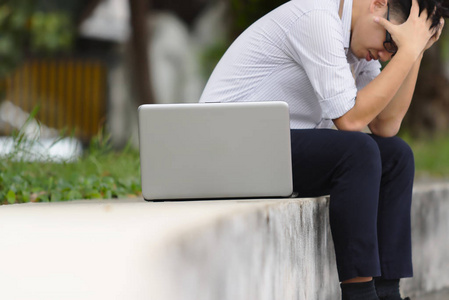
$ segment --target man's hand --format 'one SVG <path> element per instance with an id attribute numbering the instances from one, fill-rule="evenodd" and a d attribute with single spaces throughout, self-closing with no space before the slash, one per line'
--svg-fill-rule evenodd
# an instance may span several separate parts
<path id="1" fill-rule="evenodd" d="M 444 18 L 441 18 L 440 21 L 440 25 L 438 26 L 438 30 L 434 35 L 432 38 L 430 38 L 423 52 L 430 48 L 435 42 L 439 40 L 440 37 L 445 23 Z"/>
<path id="2" fill-rule="evenodd" d="M 403 24 L 395 25 L 384 18 L 376 17 L 373 20 L 381 25 L 391 34 L 392 38 L 398 47 L 398 52 L 404 52 L 416 59 L 420 56 L 427 46 L 431 46 L 434 42 L 430 42 L 431 38 L 438 33 L 438 28 L 429 29 L 433 21 L 428 18 L 428 14 L 427 10 L 423 10 L 419 15 L 419 5 L 417 0 L 413 0 L 409 18 Z"/>

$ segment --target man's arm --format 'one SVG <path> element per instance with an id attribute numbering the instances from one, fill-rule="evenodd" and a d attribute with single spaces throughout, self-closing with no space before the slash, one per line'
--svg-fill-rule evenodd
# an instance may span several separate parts
<path id="1" fill-rule="evenodd" d="M 419 70 L 423 55 L 423 53 L 421 53 L 406 79 L 395 96 L 388 105 L 369 125 L 369 127 L 374 134 L 390 136 L 398 133 L 403 119 L 411 103 L 417 80 Z M 444 25 L 444 19 L 440 19 L 440 27 L 438 31 L 428 42 L 423 52 L 430 48 L 440 38 Z"/>
<path id="2" fill-rule="evenodd" d="M 400 48 L 395 56 L 379 75 L 366 86 L 357 93 L 357 98 L 354 107 L 341 117 L 333 120 L 335 125 L 339 130 L 356 131 L 361 131 L 364 127 L 372 122 L 379 114 L 385 110 L 392 100 L 394 95 L 398 94 L 399 90 L 405 82 L 411 72 L 418 58 L 413 56 L 413 52 L 409 52 L 407 48 Z M 378 131 L 374 130 L 374 134 L 382 136 L 392 136 L 392 133 Z"/>
<path id="3" fill-rule="evenodd" d="M 382 136 L 392 136 L 396 135 L 400 128 L 403 119 L 410 106 L 415 88 L 422 57 L 422 54 L 416 61 L 408 75 L 396 94 L 383 111 L 368 125 L 370 129 L 374 134 Z"/>

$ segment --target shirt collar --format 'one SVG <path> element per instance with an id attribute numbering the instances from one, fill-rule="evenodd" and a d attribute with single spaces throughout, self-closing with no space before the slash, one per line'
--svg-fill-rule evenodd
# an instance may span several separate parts
<path id="1" fill-rule="evenodd" d="M 344 45 L 346 52 L 349 50 L 350 44 L 351 28 L 352 12 L 352 8 L 353 0 L 344 0 L 344 5 L 342 15 L 343 33 L 344 41 Z"/>

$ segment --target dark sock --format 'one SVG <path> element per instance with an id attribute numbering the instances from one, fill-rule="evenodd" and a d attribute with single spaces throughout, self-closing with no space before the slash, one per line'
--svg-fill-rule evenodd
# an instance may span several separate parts
<path id="1" fill-rule="evenodd" d="M 402 300 L 401 295 L 400 297 L 399 283 L 399 279 L 385 279 L 381 277 L 374 278 L 376 292 L 380 300 Z"/>
<path id="2" fill-rule="evenodd" d="M 342 296 L 342 300 L 379 300 L 377 296 L 376 291 L 374 285 L 374 280 L 368 282 L 352 283 L 341 284 Z"/>

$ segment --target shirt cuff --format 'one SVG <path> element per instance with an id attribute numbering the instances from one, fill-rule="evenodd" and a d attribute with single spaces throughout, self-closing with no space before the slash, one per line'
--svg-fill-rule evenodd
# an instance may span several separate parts
<path id="1" fill-rule="evenodd" d="M 345 114 L 354 107 L 357 93 L 357 89 L 355 88 L 349 91 L 331 98 L 321 100 L 320 105 L 322 109 L 322 119 L 337 119 Z"/>

